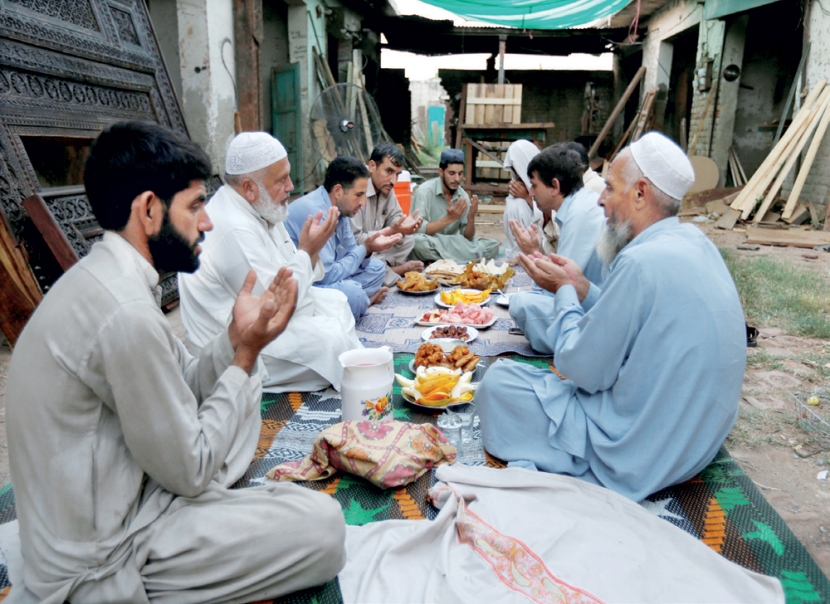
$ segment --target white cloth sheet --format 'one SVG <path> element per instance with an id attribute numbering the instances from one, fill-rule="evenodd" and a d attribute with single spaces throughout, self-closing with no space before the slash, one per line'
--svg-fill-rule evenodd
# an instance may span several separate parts
<path id="1" fill-rule="evenodd" d="M 338 577 L 345 602 L 445 603 L 518 602 L 631 602 L 784 603 L 784 595 L 779 580 L 755 573 L 727 560 L 690 535 L 614 492 L 567 477 L 533 472 L 517 468 L 497 469 L 453 465 L 437 468 L 439 484 L 431 491 L 441 511 L 434 521 L 392 520 L 347 528 L 347 565 Z"/>

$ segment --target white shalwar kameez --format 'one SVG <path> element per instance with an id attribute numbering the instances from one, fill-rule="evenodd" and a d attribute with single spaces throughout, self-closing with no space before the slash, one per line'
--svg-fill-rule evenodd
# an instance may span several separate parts
<path id="1" fill-rule="evenodd" d="M 197 360 L 189 355 L 158 306 L 158 273 L 125 239 L 109 231 L 87 256 L 61 277 L 40 304 L 19 338 L 9 368 L 6 403 L 10 463 L 23 556 L 23 584 L 14 585 L 10 601 L 21 595 L 44 603 L 163 602 L 175 603 L 249 602 L 278 596 L 332 579 L 344 564 L 344 522 L 339 506 L 331 498 L 285 483 L 238 490 L 227 489 L 243 475 L 253 458 L 260 431 L 260 380 L 231 364 L 234 353 L 226 332 L 207 344 Z"/>
<path id="2" fill-rule="evenodd" d="M 313 269 L 307 253 L 296 248 L 282 223 L 271 226 L 258 215 L 250 204 L 227 184 L 218 190 L 206 207 L 214 227 L 202 243 L 201 266 L 194 274 L 179 274 L 179 282 L 183 323 L 186 330 L 186 343 L 191 351 L 198 350 L 228 326 L 234 302 L 248 272 L 253 269 L 257 272 L 258 282 L 255 292 L 264 290 L 282 266 L 290 268 L 298 284 L 297 308 L 284 333 L 262 351 L 260 369 L 263 384 L 272 392 L 311 391 L 332 386 L 339 391 L 343 370 L 337 357 L 343 352 L 362 347 L 355 333 L 355 322 L 345 296 L 337 290 L 312 287 L 312 283 L 324 275 L 321 261 Z"/>

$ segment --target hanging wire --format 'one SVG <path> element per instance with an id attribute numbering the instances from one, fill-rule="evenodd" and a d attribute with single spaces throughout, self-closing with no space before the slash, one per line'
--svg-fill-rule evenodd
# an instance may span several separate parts
<path id="1" fill-rule="evenodd" d="M 637 0 L 637 4 L 636 13 L 629 27 L 628 42 L 634 42 L 637 38 L 640 19 L 641 11 L 641 0 Z M 633 34 L 631 33 L 633 28 Z"/>
<path id="2" fill-rule="evenodd" d="M 223 66 L 224 66 L 232 82 L 234 90 L 235 104 L 236 111 L 239 109 L 239 103 L 237 85 L 235 80 L 225 61 L 224 52 L 224 48 L 225 44 L 232 44 L 230 38 L 226 37 L 220 42 L 220 54 Z"/>

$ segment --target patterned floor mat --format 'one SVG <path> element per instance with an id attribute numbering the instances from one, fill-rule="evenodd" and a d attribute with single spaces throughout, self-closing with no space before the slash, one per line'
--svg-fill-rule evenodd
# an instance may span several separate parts
<path id="1" fill-rule="evenodd" d="M 693 535 L 730 560 L 752 570 L 780 578 L 789 604 L 830 601 L 830 583 L 801 544 L 727 451 L 723 447 L 713 462 L 695 479 L 653 494 L 642 504 L 649 511 Z M 310 452 L 315 436 L 327 426 L 339 422 L 339 400 L 317 394 L 265 394 L 261 405 L 263 425 L 255 460 L 235 488 L 244 488 L 264 483 L 266 471 L 284 461 L 300 459 Z M 427 492 L 435 481 L 431 472 L 404 488 L 384 491 L 362 479 L 340 473 L 324 481 L 299 483 L 303 486 L 329 494 L 341 504 L 347 525 L 360 525 L 388 519 L 433 519 L 438 511 L 427 502 Z M 275 602 L 332 604 L 342 602 L 338 582 L 334 580 L 324 586 L 293 594 Z M 396 420 L 433 424 L 439 412 L 433 414 L 408 405 L 401 396 L 399 387 L 394 385 L 393 400 Z M 504 467 L 504 463 L 484 453 L 476 423 L 472 442 L 460 453 L 459 463 Z M 0 524 L 16 519 L 14 496 L 10 484 L 0 491 Z M 399 354 L 395 356 L 395 372 L 407 374 L 413 355 Z M 0 601 L 8 590 L 7 570 L 3 559 L 0 566 Z M 513 356 L 513 359 L 541 367 L 550 367 L 548 359 Z M 479 379 L 493 359 L 484 359 L 484 365 L 474 379 Z"/>

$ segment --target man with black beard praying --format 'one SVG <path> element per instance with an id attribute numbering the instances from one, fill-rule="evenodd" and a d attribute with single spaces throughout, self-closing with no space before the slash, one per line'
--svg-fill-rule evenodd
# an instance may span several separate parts
<path id="1" fill-rule="evenodd" d="M 621 153 L 610 167 L 606 188 L 598 201 L 608 219 L 598 249 L 610 267 L 601 289 L 587 280 L 576 263 L 561 256 L 520 256 L 520 263 L 539 286 L 556 294 L 548 336 L 558 371 L 568 379 L 563 380 L 549 370 L 500 359 L 488 371 L 475 394 L 486 451 L 512 465 L 573 476 L 606 487 L 637 501 L 656 491 L 695 476 L 713 459 L 736 418 L 746 358 L 745 327 L 737 290 L 717 248 L 693 225 L 681 224 L 676 216 L 682 198 L 695 179 L 689 158 L 674 142 L 659 133 L 648 133 Z"/>
<path id="2" fill-rule="evenodd" d="M 256 292 L 263 290 L 282 266 L 290 268 L 298 285 L 297 308 L 283 334 L 261 352 L 259 371 L 263 385 L 273 392 L 311 392 L 332 386 L 339 391 L 343 373 L 338 357 L 342 353 L 362 346 L 355 333 L 355 322 L 346 297 L 340 290 L 311 287 L 326 274 L 320 254 L 335 232 L 340 214 L 336 207 L 308 216 L 300 225 L 296 247 L 285 226 L 288 197 L 294 187 L 290 176 L 291 166 L 284 146 L 271 135 L 263 132 L 244 132 L 236 136 L 229 145 L 225 165 L 225 185 L 216 192 L 206 209 L 215 228 L 203 246 L 202 268 L 195 273 L 179 275 L 179 283 L 186 344 L 191 351 L 197 351 L 226 329 L 235 295 L 249 271 L 254 270 L 257 276 Z"/>
<path id="3" fill-rule="evenodd" d="M 297 303 L 297 284 L 288 269 L 279 270 L 258 297 L 252 294 L 257 275 L 244 276 L 229 316 L 231 323 L 193 358 L 175 335 L 159 307 L 159 272 L 196 270 L 201 240 L 213 226 L 205 211 L 205 181 L 212 173 L 209 159 L 197 145 L 158 125 L 134 122 L 111 125 L 93 142 L 83 175 L 89 202 L 105 233 L 87 255 L 65 273 L 47 293 L 19 337 L 9 367 L 6 401 L 10 469 L 17 506 L 23 562 L 22 580 L 14 583 L 9 600 L 46 602 L 169 602 L 250 601 L 270 599 L 332 579 L 344 565 L 344 520 L 338 504 L 325 495 L 285 483 L 238 490 L 229 489 L 248 469 L 259 440 L 261 387 L 255 368 L 260 351 L 284 331 Z"/>

